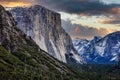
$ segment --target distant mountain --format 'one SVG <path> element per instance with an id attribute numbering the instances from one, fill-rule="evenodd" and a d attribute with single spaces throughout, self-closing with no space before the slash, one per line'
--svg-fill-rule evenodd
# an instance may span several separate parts
<path id="1" fill-rule="evenodd" d="M 73 44 L 76 50 L 78 50 L 78 53 L 82 55 L 83 55 L 86 50 L 86 47 L 88 47 L 88 43 L 91 41 L 84 39 L 75 39 L 74 41 L 73 39 Z"/>
<path id="2" fill-rule="evenodd" d="M 74 42 L 73 40 L 75 48 L 79 51 L 80 54 L 82 54 L 82 56 L 85 60 L 86 62 L 91 63 L 114 63 L 118 62 L 118 56 L 120 53 L 120 31 L 116 32 L 106 35 L 104 38 L 97 38 L 97 37 L 83 45 L 78 45 L 80 44 L 76 45 L 77 41 L 76 43 L 76 39 Z M 77 48 L 80 46 L 82 46 L 81 48 Z M 81 40 L 77 40 L 80 41 L 81 44 Z"/>
<path id="3" fill-rule="evenodd" d="M 31 37 L 29 37 L 20 30 L 18 29 L 16 25 L 17 25 L 12 16 L 8 11 L 4 11 L 6 10 L 1 6 L 0 7 L 0 79 L 3 80 L 71 80 L 69 79 L 80 80 L 74 77 L 76 77 L 76 73 L 72 71 L 62 63 L 57 60 L 49 55 L 44 51 L 37 46 L 37 44 L 33 41 Z"/>
<path id="4" fill-rule="evenodd" d="M 16 7 L 10 10 L 10 11 L 18 24 L 18 28 L 20 29 L 34 40 L 39 47 L 47 52 L 55 58 L 66 63 L 83 63 L 83 60 L 74 48 L 72 42 L 71 38 L 70 37 L 61 26 L 61 23 L 60 14 L 57 13 L 49 10 L 39 5 L 35 5 L 28 8 L 24 7 L 26 8 L 20 7 Z"/>

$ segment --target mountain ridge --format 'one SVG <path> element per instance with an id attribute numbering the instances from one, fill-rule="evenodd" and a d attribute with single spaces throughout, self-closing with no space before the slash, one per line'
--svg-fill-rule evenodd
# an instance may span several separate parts
<path id="1" fill-rule="evenodd" d="M 61 26 L 61 21 L 60 14 L 57 13 L 49 10 L 39 5 L 35 5 L 27 8 L 17 7 L 10 10 L 10 11 L 18 24 L 18 27 L 25 33 L 33 39 L 39 46 L 41 48 L 57 59 L 66 63 L 82 63 L 84 62 L 80 56 L 74 48 L 72 42 L 71 38 L 70 37 Z M 67 61 L 65 60 L 69 60 L 69 62 Z M 68 55 L 71 54 L 73 55 Z"/>
<path id="2" fill-rule="evenodd" d="M 120 52 L 120 43 L 119 45 L 120 41 L 120 37 L 119 34 L 120 36 L 120 31 L 116 31 L 118 32 L 114 32 L 109 34 L 102 38 L 98 39 L 99 40 L 94 42 L 96 43 L 90 43 L 91 47 L 88 48 L 90 49 L 85 48 L 81 49 L 82 50 L 84 51 L 82 53 L 84 57 L 85 60 L 85 57 L 87 61 L 88 60 L 87 62 L 89 63 L 93 62 L 91 63 L 98 63 L 96 64 L 103 63 L 101 64 L 107 63 L 105 64 L 110 63 L 117 63 L 118 61 L 118 55 Z M 79 45 L 75 45 L 75 48 L 79 50 L 81 50 L 76 47 L 79 47 Z M 88 44 L 87 42 L 86 46 Z M 83 47 L 85 47 L 84 44 Z M 93 40 L 95 40 L 94 38 Z M 82 49 L 86 49 L 84 50 Z"/>
<path id="3" fill-rule="evenodd" d="M 54 80 L 58 79 L 59 80 L 69 79 L 74 78 L 72 79 L 78 80 L 78 77 L 77 77 L 75 72 L 71 70 L 64 64 L 50 56 L 46 52 L 39 48 L 39 46 L 33 41 L 31 37 L 29 37 L 25 34 L 19 29 L 17 28 L 16 23 L 14 20 L 14 19 L 10 13 L 8 12 L 0 5 L 0 70 L 1 80 L 21 80 L 28 80 L 32 79 L 35 80 Z"/>

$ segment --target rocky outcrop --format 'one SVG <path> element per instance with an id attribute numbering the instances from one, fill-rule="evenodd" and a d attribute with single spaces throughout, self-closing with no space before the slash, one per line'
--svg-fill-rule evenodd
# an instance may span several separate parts
<path id="1" fill-rule="evenodd" d="M 26 8 L 18 7 L 14 8 L 10 11 L 17 22 L 20 29 L 29 36 L 38 44 L 40 48 L 44 50 L 54 57 L 61 61 L 66 62 L 67 62 L 66 60 L 66 56 L 64 55 L 67 55 L 67 58 L 71 58 L 75 60 L 76 60 L 77 63 L 82 63 L 83 61 L 81 57 L 80 56 L 74 48 L 70 37 L 64 30 L 61 26 L 61 23 L 60 14 L 57 13 L 49 10 L 39 5 L 34 5 L 36 6 L 32 6 L 28 8 Z"/>
<path id="2" fill-rule="evenodd" d="M 9 12 L 5 11 L 5 10 L 1 5 L 0 7 L 0 45 L 2 45 L 8 50 L 10 51 L 8 52 L 14 51 L 17 49 L 17 45 L 18 46 L 23 42 L 25 41 L 20 40 L 20 37 L 18 33 L 15 29 L 16 29 L 16 23 L 12 16 Z"/>

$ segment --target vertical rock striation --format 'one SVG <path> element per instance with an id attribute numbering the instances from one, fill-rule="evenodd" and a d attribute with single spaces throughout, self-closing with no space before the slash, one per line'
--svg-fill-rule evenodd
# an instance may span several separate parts
<path id="1" fill-rule="evenodd" d="M 29 36 L 38 44 L 40 48 L 44 50 L 54 57 L 61 61 L 65 62 L 65 63 L 69 61 L 72 62 L 74 59 L 77 63 L 81 63 L 83 62 L 82 58 L 78 55 L 77 51 L 74 49 L 71 38 L 70 37 L 61 26 L 61 21 L 60 14 L 57 13 L 49 10 L 39 5 L 34 5 L 36 6 L 32 6 L 28 8 L 17 7 L 10 10 L 10 11 L 17 22 L 20 29 Z M 67 58 L 66 56 L 67 54 Z"/>
<path id="2" fill-rule="evenodd" d="M 16 23 L 13 18 L 11 14 L 5 10 L 1 5 L 0 8 L 0 80 L 32 80 L 30 79 L 35 80 L 70 80 L 70 79 L 79 80 L 79 75 L 77 78 L 77 73 L 74 72 L 69 68 L 59 61 L 48 55 L 45 51 L 41 50 L 37 44 L 29 37 L 24 34 L 19 28 L 18 30 Z"/>

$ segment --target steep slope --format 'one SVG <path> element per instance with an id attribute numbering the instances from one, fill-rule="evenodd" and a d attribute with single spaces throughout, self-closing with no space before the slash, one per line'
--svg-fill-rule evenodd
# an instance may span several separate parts
<path id="1" fill-rule="evenodd" d="M 74 41 L 73 39 L 73 44 L 75 48 L 78 52 L 80 55 L 81 53 L 81 56 L 85 53 L 86 49 L 87 48 L 90 41 L 85 39 L 75 39 Z"/>
<path id="2" fill-rule="evenodd" d="M 118 62 L 118 56 L 120 53 L 120 32 L 118 31 L 119 32 L 115 32 L 107 35 L 103 38 L 95 38 L 84 46 L 83 44 L 82 48 L 83 47 L 82 49 L 78 49 L 79 46 L 82 46 L 80 45 L 75 45 L 75 48 L 80 52 L 78 53 L 82 52 L 82 55 L 85 60 L 87 61 L 85 62 L 92 63 L 114 63 Z M 89 43 L 90 45 L 90 46 L 88 45 Z"/>
<path id="3" fill-rule="evenodd" d="M 38 44 L 40 48 L 44 50 L 54 57 L 61 61 L 66 62 L 64 63 L 71 61 L 69 62 L 73 62 L 74 59 L 76 63 L 81 63 L 83 62 L 81 57 L 79 56 L 77 52 L 74 48 L 70 37 L 64 30 L 61 26 L 61 23 L 60 14 L 56 13 L 45 8 L 39 5 L 34 5 L 36 6 L 32 6 L 28 8 L 26 8 L 18 7 L 14 8 L 10 11 L 13 15 L 18 24 L 18 27 L 25 33 L 29 36 Z M 66 60 L 67 57 L 67 62 Z M 71 54 L 73 55 L 70 55 Z"/>
<path id="4" fill-rule="evenodd" d="M 97 63 L 98 62 L 102 62 L 100 63 L 105 62 L 111 63 L 118 62 L 118 54 L 120 54 L 120 31 L 117 32 L 112 33 L 108 35 L 107 35 L 95 44 L 94 48 L 93 49 L 94 55 L 99 57 L 96 58 Z"/>
<path id="5" fill-rule="evenodd" d="M 13 18 L 11 14 L 5 10 L 1 5 L 0 7 L 0 79 L 3 80 L 68 80 L 72 79 L 77 80 L 75 77 L 75 73 L 68 68 L 62 63 L 58 61 L 52 57 L 49 56 L 45 51 L 41 50 L 31 38 L 26 36 L 22 31 L 17 28 L 16 23 Z"/>
<path id="6" fill-rule="evenodd" d="M 102 38 L 98 36 L 96 36 L 91 40 L 81 39 L 77 39 L 73 40 L 73 44 L 75 48 L 85 61 L 89 63 L 92 58 L 89 57 L 91 52 L 91 48 L 93 48 L 93 46 Z"/>

